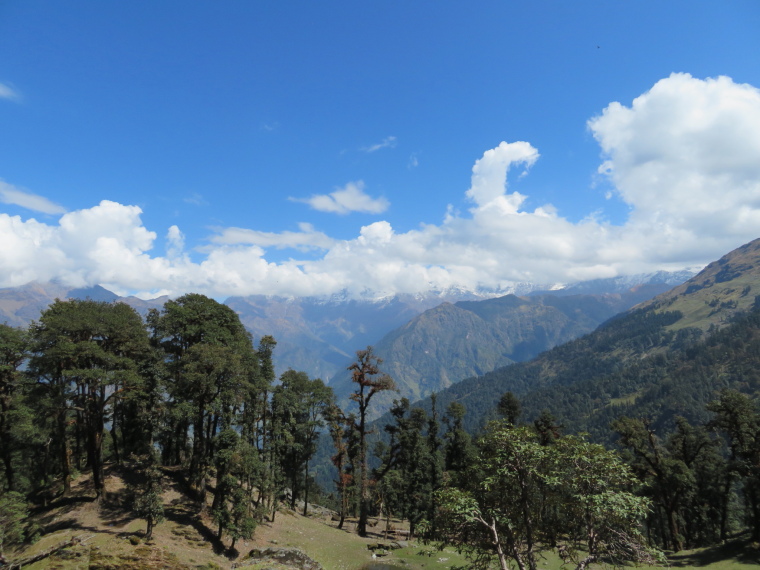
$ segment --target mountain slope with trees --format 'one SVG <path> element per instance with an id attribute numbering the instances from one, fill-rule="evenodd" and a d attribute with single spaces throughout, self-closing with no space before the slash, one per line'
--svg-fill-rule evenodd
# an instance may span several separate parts
<path id="1" fill-rule="evenodd" d="M 508 295 L 487 300 L 444 303 L 423 313 L 385 336 L 374 346 L 375 352 L 383 361 L 383 368 L 396 382 L 398 392 L 379 395 L 373 417 L 391 408 L 394 398 L 404 397 L 414 401 L 447 388 L 463 379 L 486 373 L 503 366 L 527 360 L 548 349 L 569 341 L 593 330 L 605 320 L 665 290 L 665 284 L 639 285 L 622 293 L 565 295 L 547 293 L 527 296 Z M 343 373 L 331 382 L 339 404 L 346 407 L 352 388 L 350 375 Z"/>
<path id="2" fill-rule="evenodd" d="M 511 392 L 521 400 L 524 420 L 532 421 L 546 408 L 570 431 L 585 430 L 601 441 L 611 439 L 609 425 L 613 418 L 622 415 L 647 416 L 659 430 L 672 427 L 677 414 L 694 421 L 703 421 L 707 416 L 703 406 L 723 388 L 733 387 L 754 397 L 758 395 L 757 369 L 760 350 L 760 308 L 756 299 L 760 294 L 760 240 L 755 240 L 711 264 L 691 280 L 609 321 L 590 334 L 545 352 L 531 361 L 508 366 L 478 377 L 470 378 L 438 393 L 438 406 L 443 409 L 454 401 L 467 407 L 466 426 L 474 431 L 495 414 L 496 404 L 504 392 Z"/>

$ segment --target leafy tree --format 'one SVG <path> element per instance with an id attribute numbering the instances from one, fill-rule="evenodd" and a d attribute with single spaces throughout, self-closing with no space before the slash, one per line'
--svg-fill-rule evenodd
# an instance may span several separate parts
<path id="1" fill-rule="evenodd" d="M 23 402 L 23 376 L 20 370 L 21 365 L 28 356 L 28 342 L 25 332 L 4 324 L 0 324 L 0 456 L 4 465 L 5 487 L 9 490 L 14 490 L 16 486 L 15 476 L 16 472 L 13 461 L 13 453 L 20 449 L 22 443 L 18 434 L 18 423 L 29 423 L 29 414 Z"/>
<path id="2" fill-rule="evenodd" d="M 162 474 L 159 466 L 156 451 L 152 449 L 150 453 L 140 456 L 133 456 L 137 481 L 128 487 L 132 498 L 133 512 L 138 517 L 146 521 L 147 525 L 145 535 L 146 540 L 151 540 L 154 527 L 164 519 L 164 513 L 163 502 L 161 497 L 163 490 Z"/>
<path id="3" fill-rule="evenodd" d="M 633 475 L 614 453 L 576 438 L 563 438 L 554 445 L 542 445 L 536 433 L 526 427 L 515 428 L 507 422 L 492 422 L 480 442 L 477 468 L 470 471 L 470 484 L 462 488 L 448 487 L 439 492 L 438 527 L 445 543 L 454 544 L 471 559 L 474 568 L 488 568 L 495 558 L 501 569 L 506 570 L 511 559 L 520 570 L 536 570 L 538 550 L 549 546 L 546 538 L 552 531 L 564 541 L 557 546 L 567 561 L 575 561 L 577 570 L 583 570 L 589 563 L 603 559 L 618 565 L 624 560 L 651 561 L 653 553 L 645 547 L 637 529 L 640 517 L 647 511 L 647 501 L 630 493 Z M 547 519 L 540 516 L 547 501 L 553 501 L 562 511 L 560 516 Z M 585 542 L 586 553 L 579 557 L 576 544 Z"/>
<path id="4" fill-rule="evenodd" d="M 723 390 L 720 395 L 719 399 L 710 403 L 707 408 L 714 413 L 715 417 L 710 423 L 713 428 L 727 434 L 730 450 L 730 470 L 741 478 L 743 483 L 743 492 L 747 509 L 747 517 L 751 530 L 753 541 L 760 541 L 760 414 L 756 405 L 749 397 L 734 390 Z"/>
<path id="5" fill-rule="evenodd" d="M 255 452 L 232 428 L 226 428 L 217 437 L 215 464 L 217 477 L 212 512 L 212 517 L 218 526 L 217 536 L 220 540 L 226 531 L 232 539 L 230 549 L 234 550 L 236 541 L 241 538 L 251 538 L 260 518 L 261 509 L 254 509 L 251 495 L 253 490 L 249 485 L 251 473 L 259 468 Z"/>
<path id="6" fill-rule="evenodd" d="M 323 426 L 322 412 L 333 400 L 332 389 L 326 386 L 321 379 L 310 380 L 306 373 L 288 370 L 280 377 L 281 383 L 274 389 L 271 401 L 274 443 L 278 459 L 278 465 L 291 488 L 291 508 L 295 508 L 296 501 L 303 492 L 305 503 L 307 499 L 306 494 L 308 490 L 308 462 L 315 453 L 318 431 Z"/>
<path id="7" fill-rule="evenodd" d="M 545 480 L 558 504 L 562 517 L 560 553 L 565 561 L 574 561 L 577 570 L 582 570 L 590 564 L 605 561 L 621 567 L 627 561 L 651 564 L 662 560 L 661 553 L 647 547 L 645 538 L 639 532 L 638 525 L 648 512 L 650 503 L 647 499 L 635 495 L 632 491 L 637 480 L 633 473 L 617 454 L 598 444 L 592 444 L 579 437 L 567 436 L 557 440 L 552 448 L 555 463 L 552 476 Z M 575 544 L 584 544 L 584 550 L 575 549 Z"/>
<path id="8" fill-rule="evenodd" d="M 539 417 L 534 420 L 533 424 L 542 445 L 547 445 L 555 441 L 561 436 L 562 426 L 557 424 L 556 418 L 545 408 L 541 413 Z"/>
<path id="9" fill-rule="evenodd" d="M 667 523 L 667 532 L 663 536 L 663 546 L 680 552 L 684 546 L 684 538 L 681 531 L 680 511 L 690 495 L 694 484 L 693 475 L 688 467 L 681 459 L 671 456 L 645 420 L 622 417 L 612 422 L 612 427 L 620 436 L 620 443 L 629 449 L 633 456 L 632 466 L 634 471 L 646 487 L 646 492 L 665 515 Z"/>
<path id="10" fill-rule="evenodd" d="M 39 322 L 33 324 L 31 331 L 33 355 L 29 367 L 46 386 L 58 424 L 57 437 L 61 455 L 61 469 L 64 481 L 64 493 L 70 489 L 71 465 L 66 429 L 69 413 L 73 410 L 78 413 L 77 434 L 84 435 L 88 464 L 92 470 L 93 486 L 99 499 L 104 493 L 103 463 L 103 441 L 106 421 L 115 421 L 111 413 L 115 402 L 141 384 L 137 361 L 145 356 L 148 349 L 148 337 L 141 318 L 131 307 L 121 303 L 110 304 L 88 300 L 57 301 L 42 313 Z"/>
<path id="11" fill-rule="evenodd" d="M 0 494 L 0 561 L 3 561 L 3 557 L 4 549 L 8 546 L 19 544 L 25 539 L 25 531 L 24 524 L 28 516 L 28 507 L 22 495 L 18 492 L 10 491 Z"/>
<path id="12" fill-rule="evenodd" d="M 231 507 L 229 515 L 228 529 L 231 539 L 230 550 L 234 550 L 237 540 L 241 539 L 250 539 L 253 535 L 258 524 L 260 517 L 259 511 L 253 511 L 251 504 L 250 497 L 242 486 L 238 485 L 232 489 L 231 498 Z"/>
<path id="13" fill-rule="evenodd" d="M 367 536 L 367 525 L 369 514 L 369 504 L 370 498 L 367 436 L 369 431 L 367 424 L 367 412 L 372 397 L 379 392 L 390 390 L 395 390 L 395 384 L 392 378 L 386 374 L 381 373 L 379 366 L 383 361 L 373 353 L 372 347 L 357 351 L 357 361 L 347 368 L 352 372 L 352 380 L 357 386 L 355 391 L 349 398 L 357 404 L 359 413 L 358 418 L 353 427 L 359 438 L 359 511 L 358 534 L 362 536 Z"/>
<path id="14" fill-rule="evenodd" d="M 212 508 L 212 516 L 218 526 L 217 538 L 221 539 L 225 530 L 229 529 L 232 525 L 232 510 L 230 506 L 230 501 L 238 483 L 233 473 L 233 463 L 235 459 L 235 453 L 239 437 L 233 429 L 228 427 L 216 436 L 216 454 L 215 458 L 216 476 L 216 486 Z"/>
<path id="15" fill-rule="evenodd" d="M 351 462 L 351 443 L 350 439 L 356 419 L 353 415 L 346 416 L 343 412 L 335 403 L 331 403 L 324 411 L 324 416 L 336 453 L 330 458 L 337 472 L 338 478 L 334 481 L 339 497 L 339 518 L 338 529 L 342 529 L 348 510 L 350 502 L 350 489 L 352 485 L 352 475 L 348 468 Z"/>
<path id="16" fill-rule="evenodd" d="M 676 417 L 676 430 L 667 436 L 666 447 L 670 456 L 683 462 L 691 472 L 692 485 L 685 497 L 680 518 L 686 543 L 691 548 L 713 543 L 728 538 L 730 504 L 732 499 L 732 486 L 733 476 L 727 466 L 724 456 L 725 450 L 718 438 L 712 437 L 705 426 L 692 426 L 684 417 Z"/>
<path id="17" fill-rule="evenodd" d="M 475 461 L 476 449 L 469 433 L 464 429 L 463 420 L 466 413 L 465 406 L 457 402 L 452 402 L 448 407 L 444 422 L 449 426 L 444 436 L 444 466 L 452 486 L 462 486 L 467 478 L 467 470 L 471 468 Z"/>
<path id="18" fill-rule="evenodd" d="M 153 311 L 148 316 L 154 345 L 162 347 L 168 357 L 168 416 L 173 422 L 165 434 L 169 437 L 164 442 L 164 457 L 168 462 L 179 463 L 192 432 L 189 477 L 200 501 L 204 500 L 208 473 L 214 457 L 213 442 L 217 433 L 237 420 L 236 415 L 243 409 L 245 397 L 255 376 L 256 363 L 250 337 L 233 310 L 203 295 L 189 294 L 165 304 L 161 312 Z"/>
<path id="19" fill-rule="evenodd" d="M 438 527 L 447 541 L 456 545 L 471 558 L 475 568 L 487 568 L 494 556 L 503 570 L 509 567 L 508 560 L 512 559 L 521 570 L 536 568 L 536 548 L 539 536 L 537 524 L 540 519 L 540 487 L 549 462 L 549 449 L 535 442 L 535 435 L 527 428 L 513 428 L 511 424 L 492 422 L 479 444 L 478 470 L 471 470 L 470 485 L 463 489 L 449 488 L 439 493 Z"/>
<path id="20" fill-rule="evenodd" d="M 430 436 L 426 437 L 424 431 L 430 421 L 422 408 L 411 408 L 408 399 L 403 398 L 394 402 L 391 412 L 395 420 L 394 424 L 386 425 L 385 429 L 391 436 L 390 446 L 385 449 L 379 449 L 383 462 L 376 478 L 380 481 L 380 488 L 389 512 L 393 512 L 408 520 L 410 524 L 410 536 L 414 536 L 417 526 L 433 511 L 433 491 L 437 489 L 437 479 L 436 461 L 430 446 Z"/>
<path id="21" fill-rule="evenodd" d="M 519 399 L 510 391 L 503 393 L 500 399 L 497 406 L 499 414 L 511 425 L 516 426 L 522 411 Z"/>

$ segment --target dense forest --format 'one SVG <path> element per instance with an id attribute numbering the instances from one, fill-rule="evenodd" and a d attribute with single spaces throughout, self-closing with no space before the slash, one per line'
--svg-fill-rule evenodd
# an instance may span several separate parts
<path id="1" fill-rule="evenodd" d="M 350 409 L 340 410 L 328 385 L 292 369 L 275 378 L 272 358 L 276 340 L 266 335 L 255 344 L 232 309 L 202 295 L 188 294 L 149 312 L 145 320 L 128 305 L 84 300 L 55 301 L 26 331 L 0 324 L 0 550 L 31 540 L 40 532 L 29 513 L 68 496 L 75 476 L 88 475 L 95 502 L 107 497 L 104 466 L 117 463 L 132 471 L 130 509 L 146 522 L 146 537 L 163 518 L 162 488 L 168 474 L 181 478 L 202 512 L 213 519 L 218 537 L 234 549 L 237 540 L 252 536 L 261 520 L 273 520 L 282 504 L 305 511 L 316 497 L 344 518 L 358 516 L 357 533 L 366 535 L 369 516 L 406 519 L 411 536 L 460 547 L 476 569 L 493 564 L 536 570 L 542 549 L 554 549 L 567 562 L 584 569 L 591 562 L 660 561 L 662 552 L 713 544 L 743 532 L 760 541 L 760 412 L 752 398 L 758 382 L 754 363 L 760 351 L 760 310 L 757 306 L 722 330 L 704 335 L 692 329 L 668 330 L 677 313 L 634 311 L 581 340 L 557 348 L 552 386 L 542 385 L 534 362 L 505 369 L 508 390 L 481 392 L 483 410 L 466 410 L 466 398 L 433 398 L 424 406 L 414 406 L 405 398 L 398 399 L 382 426 L 368 421 L 375 397 L 396 387 L 371 347 L 358 351 L 350 370 L 354 387 Z M 320 435 L 331 442 L 332 489 L 318 489 L 312 475 Z M 638 354 L 643 346 L 650 357 L 625 364 L 624 353 Z M 615 439 L 618 451 L 600 444 Z"/>

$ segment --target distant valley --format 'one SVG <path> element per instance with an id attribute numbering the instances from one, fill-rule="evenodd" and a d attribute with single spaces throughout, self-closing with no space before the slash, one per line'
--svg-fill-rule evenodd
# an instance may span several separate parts
<path id="1" fill-rule="evenodd" d="M 356 350 L 374 344 L 376 353 L 384 359 L 383 369 L 395 379 L 400 391 L 381 395 L 373 405 L 373 416 L 378 416 L 388 408 L 394 398 L 406 397 L 413 401 L 444 389 L 466 378 L 477 376 L 511 363 L 527 360 L 552 347 L 586 334 L 611 317 L 686 280 L 693 273 L 679 272 L 590 281 L 553 291 L 532 291 L 525 285 L 528 294 L 486 298 L 460 291 L 413 296 L 404 295 L 373 301 L 332 298 L 230 297 L 225 303 L 236 311 L 256 343 L 262 335 L 272 335 L 278 343 L 274 355 L 277 376 L 290 367 L 327 380 L 333 387 L 341 405 L 347 405 L 352 384 L 346 368 L 354 359 Z M 89 298 L 102 301 L 122 300 L 144 315 L 151 308 L 160 309 L 168 297 L 144 300 L 133 297 L 122 298 L 101 287 L 71 289 L 55 283 L 33 284 L 0 290 L 0 320 L 14 326 L 25 326 L 56 298 Z"/>

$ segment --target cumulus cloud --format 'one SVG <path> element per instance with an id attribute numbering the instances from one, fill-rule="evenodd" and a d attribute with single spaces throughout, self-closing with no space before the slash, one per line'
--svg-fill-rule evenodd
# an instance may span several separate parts
<path id="1" fill-rule="evenodd" d="M 0 202 L 17 205 L 27 209 L 46 214 L 52 215 L 65 213 L 66 209 L 41 196 L 27 192 L 0 180 Z"/>
<path id="2" fill-rule="evenodd" d="M 0 83 L 0 99 L 6 99 L 8 100 L 17 101 L 21 99 L 21 96 L 19 92 L 6 84 Z"/>
<path id="3" fill-rule="evenodd" d="M 756 238 L 760 220 L 760 90 L 750 85 L 734 83 L 729 77 L 701 80 L 684 73 L 676 73 L 658 82 L 646 93 L 636 98 L 629 108 L 617 102 L 610 104 L 601 115 L 590 120 L 588 126 L 601 146 L 605 160 L 598 170 L 610 180 L 619 196 L 630 206 L 631 212 L 626 228 L 628 240 L 635 241 L 637 235 L 645 240 L 641 248 L 641 256 L 675 260 L 716 243 L 724 249 L 739 240 Z"/>
<path id="4" fill-rule="evenodd" d="M 291 201 L 306 203 L 316 210 L 329 213 L 344 214 L 355 212 L 378 214 L 386 211 L 390 204 L 384 197 L 373 198 L 364 192 L 364 182 L 360 181 L 351 182 L 329 194 L 323 195 L 314 195 L 306 199 L 290 198 Z"/>
<path id="5" fill-rule="evenodd" d="M 169 259 L 174 259 L 181 258 L 184 254 L 185 237 L 177 225 L 172 225 L 167 232 L 166 241 L 167 244 L 166 249 L 166 254 Z"/>
<path id="6" fill-rule="evenodd" d="M 503 142 L 496 148 L 486 151 L 481 159 L 477 160 L 472 170 L 471 188 L 465 193 L 467 197 L 479 206 L 484 206 L 498 200 L 511 211 L 516 212 L 525 197 L 518 193 L 506 194 L 507 184 L 507 174 L 512 164 L 524 164 L 528 167 L 532 166 L 539 157 L 539 152 L 528 143 L 520 141 L 512 143 Z"/>
<path id="7" fill-rule="evenodd" d="M 255 294 L 320 295 L 345 290 L 355 296 L 415 292 L 453 287 L 505 290 L 520 282 L 551 284 L 703 264 L 756 237 L 760 221 L 760 90 L 724 77 L 703 80 L 676 73 L 658 83 L 628 105 L 613 102 L 587 125 L 602 149 L 601 175 L 610 181 L 611 193 L 630 206 L 629 218 L 617 226 L 594 213 L 578 223 L 567 220 L 550 203 L 527 209 L 527 197 L 509 188 L 510 177 L 540 166 L 538 150 L 526 141 L 500 143 L 474 162 L 470 186 L 464 193 L 465 210 L 449 205 L 438 224 L 427 224 L 399 234 L 386 219 L 362 226 L 353 239 L 335 239 L 306 223 L 296 230 L 275 233 L 243 228 L 217 228 L 201 250 L 202 260 L 194 263 L 184 252 L 184 238 L 178 226 L 168 228 L 166 256 L 150 254 L 157 235 L 142 225 L 140 208 L 104 201 L 92 208 L 63 214 L 57 225 L 0 213 L 0 287 L 56 278 L 74 285 L 99 284 L 121 293 L 155 294 L 194 291 L 218 296 Z M 382 212 L 389 204 L 366 195 L 360 181 L 323 196 L 301 200 L 322 211 L 345 213 L 352 211 Z M 287 248 L 311 252 L 308 259 L 273 262 L 266 259 L 269 248 Z"/>

